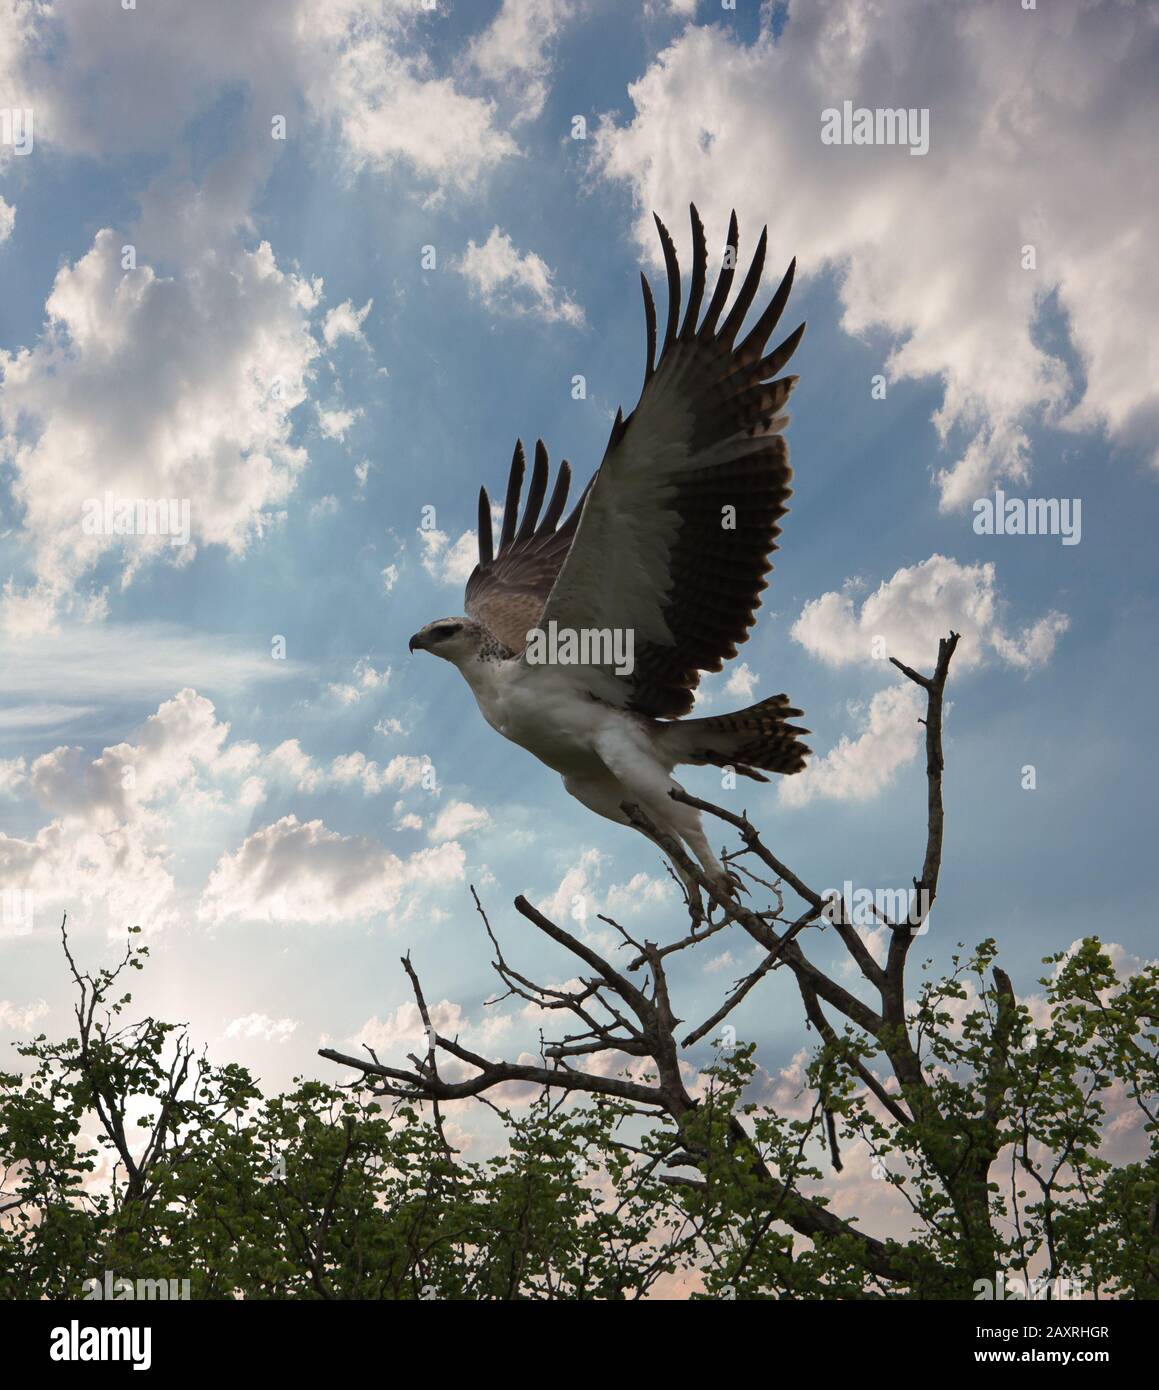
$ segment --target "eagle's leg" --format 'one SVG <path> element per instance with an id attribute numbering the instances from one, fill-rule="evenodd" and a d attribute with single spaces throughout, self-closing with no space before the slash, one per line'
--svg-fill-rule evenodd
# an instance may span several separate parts
<path id="1" fill-rule="evenodd" d="M 744 887 L 738 875 L 726 868 L 714 855 L 701 825 L 699 813 L 692 808 L 687 808 L 693 811 L 694 823 L 682 826 L 680 830 L 681 836 L 704 868 L 706 875 L 722 895 L 735 900 Z"/>
<path id="2" fill-rule="evenodd" d="M 689 874 L 680 864 L 673 860 L 661 840 L 651 834 L 638 824 L 636 828 L 660 848 L 668 860 L 672 870 L 682 885 L 694 929 L 706 920 L 706 916 L 699 884 L 693 875 Z"/>

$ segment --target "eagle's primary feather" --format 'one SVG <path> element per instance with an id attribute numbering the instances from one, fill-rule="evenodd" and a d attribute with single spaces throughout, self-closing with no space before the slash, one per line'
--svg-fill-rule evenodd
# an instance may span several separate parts
<path id="1" fill-rule="evenodd" d="M 768 355 L 764 350 L 789 298 L 795 261 L 749 332 L 737 341 L 760 284 L 768 232 L 762 231 L 751 265 L 723 322 L 737 262 L 738 234 L 735 212 L 730 219 L 724 262 L 707 309 L 700 317 L 707 276 L 706 235 L 692 206 L 693 267 L 688 302 L 680 324 L 681 277 L 672 238 L 656 217 L 668 281 L 668 312 L 658 358 L 656 313 L 648 280 L 642 276 L 647 335 L 644 387 L 634 412 L 616 417 L 601 466 L 565 520 L 571 468 L 563 461 L 549 495 L 550 469 L 545 445 L 537 443 L 528 495 L 520 509 L 526 463 L 521 442 L 512 458 L 498 548 L 494 548 L 490 501 L 484 488 L 479 497 L 479 561 L 466 586 L 466 619 L 444 619 L 423 629 L 411 643 L 452 661 L 469 681 L 488 723 L 562 773 L 567 789 L 595 812 L 625 823 L 624 804 L 638 804 L 663 832 L 684 840 L 712 877 L 731 892 L 734 882 L 711 853 L 696 811 L 670 798 L 674 765 L 710 762 L 765 781 L 761 770 L 790 774 L 802 769 L 808 750 L 796 737 L 807 732 L 789 722 L 802 714 L 781 694 L 736 714 L 686 721 L 702 671 L 717 672 L 750 634 L 791 490 L 783 410 L 797 378 L 778 375 L 802 339 L 803 323 Z M 530 634 L 548 629 L 631 633 L 634 660 L 620 665 L 541 665 L 530 658 Z"/>

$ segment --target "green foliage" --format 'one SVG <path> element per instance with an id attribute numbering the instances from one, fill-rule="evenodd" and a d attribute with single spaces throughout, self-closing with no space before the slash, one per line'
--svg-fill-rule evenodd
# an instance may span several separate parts
<path id="1" fill-rule="evenodd" d="M 908 1040 L 919 1057 L 924 1085 L 886 1086 L 889 1039 L 868 1040 L 851 1028 L 822 1042 L 809 1065 L 803 1103 L 791 1116 L 749 1100 L 755 1067 L 751 1045 L 718 1057 L 697 1103 L 681 1117 L 642 1115 L 618 1101 L 537 1097 L 519 1113 L 491 1104 L 502 1125 L 502 1152 L 476 1161 L 450 1147 L 438 1111 L 376 1096 L 365 1082 L 349 1089 L 298 1078 L 290 1093 L 267 1098 L 244 1068 L 197 1055 L 184 1028 L 150 1018 L 128 1023 L 124 975 L 143 966 L 148 950 L 132 941 L 116 968 L 82 975 L 65 948 L 78 993 L 76 1034 L 58 1043 L 41 1036 L 18 1047 L 26 1072 L 0 1075 L 0 1298 L 79 1298 L 89 1279 L 188 1279 L 193 1299 L 622 1299 L 664 1290 L 665 1275 L 707 1298 L 972 1297 L 972 1280 L 1002 1270 L 1076 1279 L 1110 1297 L 1159 1297 L 1159 1169 L 1156 1152 L 1158 972 L 1153 966 L 1122 983 L 1095 938 L 1069 957 L 1053 957 L 1037 1022 L 998 985 L 990 986 L 996 947 L 987 941 L 943 979 L 925 984 L 909 1017 Z M 821 1224 L 809 1241 L 791 1231 L 784 1218 L 807 1198 L 815 1214 L 829 1205 L 818 1190 L 833 1150 L 863 1140 L 913 1211 L 913 1234 L 905 1243 L 883 1242 L 871 1260 L 855 1225 Z M 1106 1119 L 1110 1100 L 1137 1107 L 1150 1156 L 1116 1168 L 1107 1157 Z M 876 1077 L 906 1114 L 903 1124 L 872 1095 L 865 1076 Z"/>

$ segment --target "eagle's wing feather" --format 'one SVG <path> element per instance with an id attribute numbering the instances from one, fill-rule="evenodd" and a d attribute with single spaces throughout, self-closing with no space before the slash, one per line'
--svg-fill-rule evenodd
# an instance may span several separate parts
<path id="1" fill-rule="evenodd" d="M 543 441 L 537 442 L 530 490 L 520 518 L 520 498 L 525 469 L 522 441 L 516 443 L 508 482 L 498 554 L 493 551 L 490 501 L 485 489 L 479 490 L 479 560 L 466 585 L 466 611 L 513 652 L 523 651 L 529 630 L 535 627 L 575 535 L 581 508 L 579 504 L 564 522 L 559 525 L 570 487 L 571 470 L 567 460 L 562 462 L 545 512 L 539 517 L 551 471 Z"/>
<path id="2" fill-rule="evenodd" d="M 688 307 L 679 331 L 680 272 L 670 235 L 657 217 L 668 277 L 668 313 L 659 360 L 653 363 L 657 321 L 648 282 L 643 279 L 649 355 L 640 402 L 627 420 L 618 413 L 601 467 L 593 480 L 577 522 L 546 604 L 528 627 L 556 621 L 560 628 L 633 630 L 635 670 L 619 678 L 628 707 L 661 718 L 687 714 L 702 671 L 718 671 L 750 634 L 791 488 L 783 409 L 797 377 L 776 378 L 801 339 L 803 324 L 767 357 L 763 350 L 789 296 L 795 261 L 754 327 L 738 345 L 736 339 L 759 285 L 767 237 L 763 231 L 751 265 L 729 315 L 717 329 L 733 280 L 737 243 L 735 212 L 730 221 L 727 256 L 703 322 L 696 324 L 707 278 L 704 230 L 693 206 L 693 270 Z M 542 605 L 544 565 L 534 596 Z M 606 692 L 608 671 L 592 682 Z"/>

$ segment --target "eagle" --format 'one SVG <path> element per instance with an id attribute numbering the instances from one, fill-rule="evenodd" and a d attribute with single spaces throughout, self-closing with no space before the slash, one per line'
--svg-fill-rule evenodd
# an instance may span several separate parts
<path id="1" fill-rule="evenodd" d="M 681 321 L 681 272 L 671 235 L 655 216 L 667 274 L 667 320 L 658 358 L 656 306 L 647 277 L 641 273 L 647 340 L 643 386 L 635 411 L 617 413 L 601 465 L 565 519 L 572 469 L 562 461 L 549 496 L 550 462 L 542 440 L 536 444 L 527 498 L 521 502 L 527 461 L 517 442 L 509 473 L 498 548 L 493 545 L 491 502 L 484 487 L 478 497 L 478 562 L 466 584 L 465 615 L 432 621 L 409 639 L 410 651 L 427 651 L 459 668 L 488 724 L 562 776 L 565 789 L 592 812 L 634 827 L 663 846 L 663 835 L 684 844 L 718 892 L 735 897 L 740 881 L 713 854 L 696 808 L 673 798 L 677 765 L 716 765 L 759 781 L 800 771 L 810 750 L 798 739 L 809 731 L 790 722 L 803 714 L 781 693 L 735 713 L 688 720 L 701 672 L 719 672 L 750 634 L 792 489 L 783 410 L 798 377 L 778 375 L 802 340 L 803 323 L 767 355 L 765 347 L 784 310 L 793 282 L 795 259 L 746 336 L 737 338 L 759 289 L 768 238 L 763 229 L 746 276 L 726 316 L 739 247 L 736 213 L 731 216 L 722 266 L 703 318 L 708 258 L 703 224 L 691 206 L 693 259 L 688 301 Z M 703 915 L 697 881 L 674 863 L 695 918 Z"/>

